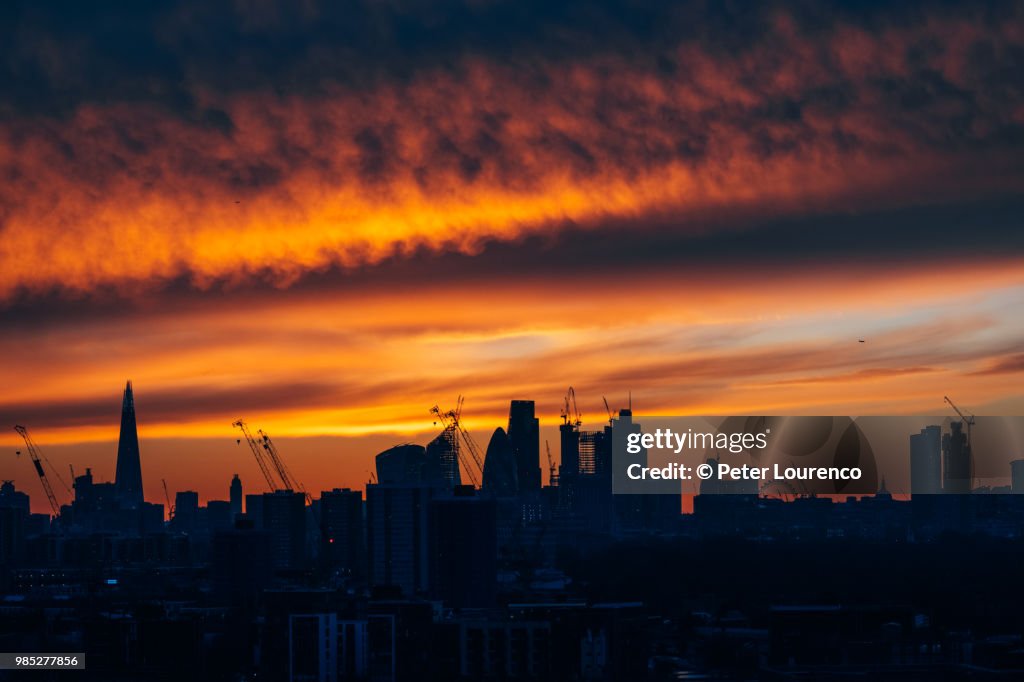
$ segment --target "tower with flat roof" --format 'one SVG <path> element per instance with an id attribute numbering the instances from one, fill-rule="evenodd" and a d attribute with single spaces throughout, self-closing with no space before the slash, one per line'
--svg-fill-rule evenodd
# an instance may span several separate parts
<path id="1" fill-rule="evenodd" d="M 511 400 L 507 434 L 516 463 L 519 492 L 523 494 L 539 492 L 541 485 L 540 453 L 539 444 L 539 421 L 535 415 L 535 403 L 531 400 Z"/>
<path id="2" fill-rule="evenodd" d="M 942 444 L 941 430 L 938 425 L 931 425 L 921 429 L 920 433 L 910 435 L 910 444 L 911 495 L 927 494 L 937 494 L 942 492 Z"/>

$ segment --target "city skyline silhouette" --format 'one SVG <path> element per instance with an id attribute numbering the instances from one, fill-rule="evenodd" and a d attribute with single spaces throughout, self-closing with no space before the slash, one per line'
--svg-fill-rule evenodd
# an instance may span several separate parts
<path id="1" fill-rule="evenodd" d="M 338 682 L 475 681 L 667 682 L 674 679 L 951 681 L 1024 678 L 1024 593 L 1015 589 L 1024 550 L 1024 184 L 1024 6 L 992 0 L 883 3 L 789 0 L 764 3 L 497 0 L 93 3 L 9 1 L 0 7 L 0 681 L 52 659 L 39 679 Z M 765 436 L 764 448 L 689 448 L 690 463 L 637 444 L 659 420 L 688 433 Z M 803 475 L 753 478 L 780 465 Z M 686 467 L 718 476 L 679 481 Z"/>

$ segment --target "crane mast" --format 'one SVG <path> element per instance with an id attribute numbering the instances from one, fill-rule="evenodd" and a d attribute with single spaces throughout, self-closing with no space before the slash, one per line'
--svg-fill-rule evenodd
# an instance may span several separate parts
<path id="1" fill-rule="evenodd" d="M 262 430 L 257 430 L 264 448 L 269 455 L 285 487 L 285 489 L 300 492 L 304 495 L 307 504 L 312 504 L 312 496 L 307 492 L 302 484 L 296 481 L 293 475 L 285 464 L 272 440 L 267 433 Z"/>
<path id="2" fill-rule="evenodd" d="M 252 435 L 244 421 L 238 418 L 232 425 L 241 430 L 248 445 L 253 454 L 270 490 L 275 491 L 279 489 L 275 483 L 273 476 L 264 456 L 262 447 Z"/>
<path id="3" fill-rule="evenodd" d="M 949 404 L 952 409 L 957 413 L 961 420 L 967 426 L 967 445 L 969 449 L 971 446 L 971 436 L 972 428 L 975 423 L 975 417 L 973 414 L 965 415 L 953 402 L 948 396 L 944 396 L 944 401 Z"/>
<path id="4" fill-rule="evenodd" d="M 60 506 L 57 500 L 43 465 L 44 458 L 40 453 L 29 433 L 26 427 L 17 424 L 14 429 L 23 439 L 26 445 L 27 450 L 54 514 L 59 517 L 60 513 Z M 45 463 L 49 464 L 48 459 Z"/>
<path id="5" fill-rule="evenodd" d="M 268 435 L 262 430 L 258 430 L 259 440 L 260 443 L 267 454 L 285 489 L 292 490 L 299 490 L 299 487 L 295 482 L 289 471 L 280 457 L 276 447 Z"/>
<path id="6" fill-rule="evenodd" d="M 551 452 L 549 442 L 545 439 L 545 443 L 547 454 L 547 459 L 549 467 L 549 485 L 553 486 L 557 486 L 559 482 L 559 476 L 557 472 Z"/>
<path id="7" fill-rule="evenodd" d="M 581 426 L 582 422 L 581 414 L 577 406 L 575 390 L 570 386 L 564 399 L 563 407 L 560 415 L 564 424 L 568 424 L 577 429 Z"/>
<path id="8" fill-rule="evenodd" d="M 436 404 L 431 408 L 430 412 L 438 417 L 445 429 L 452 429 L 461 436 L 462 441 L 466 446 L 478 471 L 482 476 L 484 465 L 483 458 L 480 454 L 479 447 L 466 429 L 461 424 L 461 414 L 464 398 L 460 395 L 457 400 L 457 404 L 455 409 L 442 412 Z M 463 467 L 475 487 L 480 483 L 473 469 L 466 460 L 460 447 L 458 449 L 459 460 L 463 463 Z"/>
<path id="9" fill-rule="evenodd" d="M 165 479 L 161 479 L 162 484 L 165 495 L 165 499 L 167 503 L 168 518 L 173 518 L 175 509 L 170 497 L 167 484 Z"/>
<path id="10" fill-rule="evenodd" d="M 610 407 L 606 397 L 602 396 L 602 398 L 608 417 L 609 425 L 613 425 L 615 415 L 613 411 Z"/>

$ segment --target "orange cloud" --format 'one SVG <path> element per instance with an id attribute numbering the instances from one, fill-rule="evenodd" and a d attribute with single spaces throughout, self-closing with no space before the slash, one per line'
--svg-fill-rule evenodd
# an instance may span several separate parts
<path id="1" fill-rule="evenodd" d="M 405 83 L 379 83 L 369 91 L 327 85 L 320 96 L 196 93 L 200 105 L 220 113 L 214 122 L 185 120 L 147 103 L 82 104 L 67 120 L 14 120 L 3 125 L 0 147 L 8 177 L 0 196 L 8 208 L 0 217 L 0 300 L 24 290 L 86 292 L 103 287 L 135 288 L 183 277 L 199 286 L 260 276 L 284 286 L 308 272 L 370 264 L 419 249 L 476 252 L 488 239 L 509 240 L 571 224 L 584 226 L 657 214 L 674 216 L 678 230 L 702 214 L 740 209 L 798 214 L 864 203 L 906 202 L 949 191 L 961 197 L 1021 187 L 1013 152 L 972 154 L 1014 114 L 969 66 L 972 42 L 980 36 L 1007 46 L 1021 41 L 1009 26 L 995 36 L 968 22 L 933 22 L 911 29 L 890 29 L 874 34 L 844 26 L 827 42 L 801 37 L 781 18 L 771 38 L 730 59 L 684 43 L 671 55 L 674 71 L 652 70 L 640 60 L 595 55 L 581 62 L 504 65 L 481 57 L 467 58 L 454 70 L 421 71 Z M 988 106 L 967 112 L 964 98 L 931 93 L 928 109 L 903 109 L 878 82 L 912 78 L 908 61 L 895 58 L 893 47 L 937 38 L 950 39 L 945 50 L 913 68 L 930 69 Z M 975 125 L 957 145 L 947 144 L 950 131 L 964 115 Z"/>

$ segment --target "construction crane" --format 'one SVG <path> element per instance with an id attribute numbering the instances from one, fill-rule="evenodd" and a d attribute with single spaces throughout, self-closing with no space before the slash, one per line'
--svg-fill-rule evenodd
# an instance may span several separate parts
<path id="1" fill-rule="evenodd" d="M 300 486 L 296 484 L 292 476 L 280 457 L 277 449 L 268 435 L 262 430 L 258 430 L 259 440 L 263 448 L 268 455 L 285 489 L 290 490 L 299 490 Z"/>
<path id="2" fill-rule="evenodd" d="M 547 453 L 547 457 L 549 468 L 549 486 L 557 486 L 559 482 L 559 478 L 551 452 L 549 442 L 545 439 L 545 444 Z"/>
<path id="3" fill-rule="evenodd" d="M 608 415 L 609 425 L 613 425 L 614 419 L 614 413 L 610 407 L 606 397 L 602 396 L 602 399 Z"/>
<path id="4" fill-rule="evenodd" d="M 563 407 L 560 415 L 563 419 L 563 423 L 570 425 L 578 429 L 582 423 L 581 414 L 577 406 L 576 397 L 574 387 L 570 386 L 564 399 Z"/>
<path id="5" fill-rule="evenodd" d="M 973 414 L 965 415 L 951 400 L 948 396 L 944 396 L 944 401 L 950 405 L 953 410 L 957 413 L 961 420 L 967 427 L 967 446 L 969 450 L 971 447 L 971 436 L 972 428 L 975 423 L 975 417 Z"/>
<path id="6" fill-rule="evenodd" d="M 483 474 L 484 462 L 478 445 L 461 423 L 461 415 L 464 399 L 460 394 L 457 399 L 456 409 L 444 412 L 436 405 L 431 408 L 430 412 L 436 416 L 445 428 L 452 428 L 460 435 L 476 466 L 476 470 Z M 458 454 L 463 467 L 474 486 L 478 486 L 479 482 L 476 474 L 463 455 L 461 448 L 457 448 Z"/>
<path id="7" fill-rule="evenodd" d="M 438 405 L 434 405 L 429 411 L 437 417 L 445 431 L 450 431 L 456 436 L 453 442 L 457 457 L 470 480 L 474 486 L 479 486 L 480 481 L 476 473 L 465 457 L 459 445 L 459 439 L 466 440 L 466 434 L 459 421 L 463 401 L 463 397 L 459 395 L 455 409 L 443 412 Z M 483 471 L 483 465 L 478 453 L 474 451 L 467 440 L 467 446 L 481 476 Z"/>
<path id="8" fill-rule="evenodd" d="M 300 492 L 305 496 L 306 503 L 311 505 L 313 501 L 312 496 L 305 489 L 303 485 L 296 480 L 280 456 L 279 452 L 267 433 L 262 430 L 258 431 L 263 447 L 268 454 L 284 485 L 284 489 L 293 491 Z"/>
<path id="9" fill-rule="evenodd" d="M 161 479 L 167 505 L 168 513 L 168 518 L 173 518 L 175 509 L 174 505 L 171 500 L 169 493 L 167 484 L 165 479 Z"/>
<path id="10" fill-rule="evenodd" d="M 273 476 L 264 456 L 264 452 L 263 448 L 252 435 L 244 421 L 242 419 L 238 419 L 231 425 L 241 430 L 248 445 L 253 454 L 270 490 L 275 491 L 279 489 L 274 480 Z"/>
<path id="11" fill-rule="evenodd" d="M 14 429 L 23 439 L 32 462 L 35 468 L 54 515 L 60 516 L 60 506 L 55 495 L 51 484 L 44 468 L 43 462 L 52 469 L 54 474 L 66 489 L 68 488 L 47 459 L 42 455 L 32 439 L 26 427 L 17 424 Z M 15 453 L 20 456 L 20 450 Z"/>

